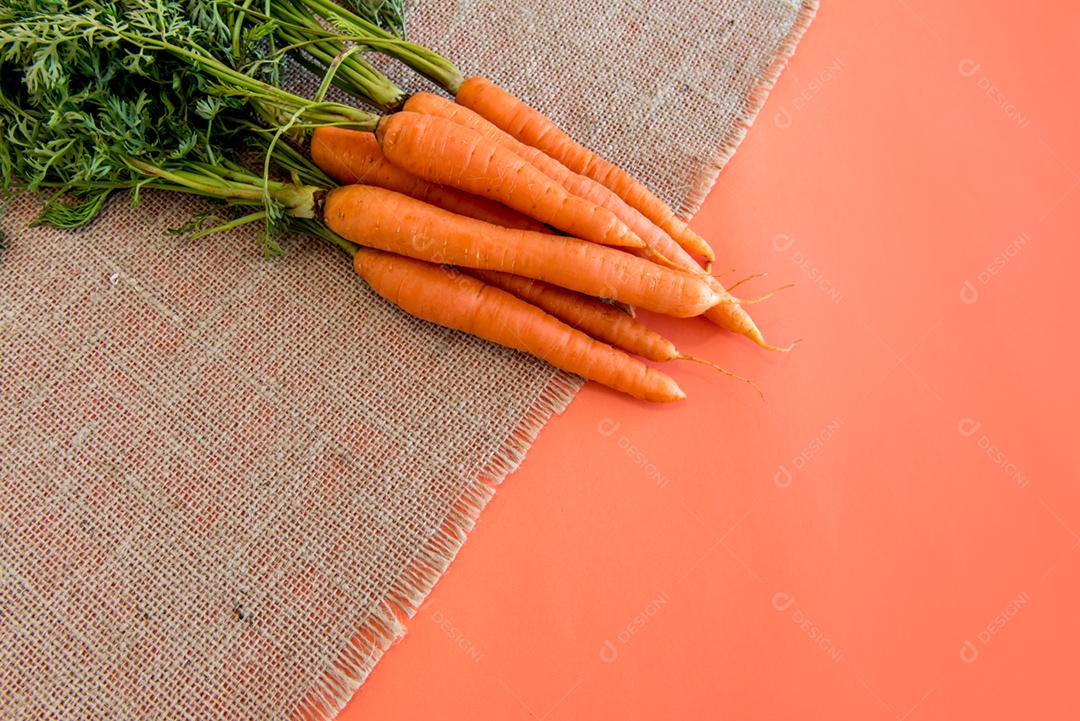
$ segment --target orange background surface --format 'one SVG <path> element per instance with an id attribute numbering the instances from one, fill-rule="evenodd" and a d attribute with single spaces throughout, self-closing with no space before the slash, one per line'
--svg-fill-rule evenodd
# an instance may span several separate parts
<path id="1" fill-rule="evenodd" d="M 1076 434 L 1080 163 L 1078 116 L 1080 6 L 1070 2 L 826 1 L 761 116 L 694 222 L 736 274 L 770 270 L 759 290 L 791 280 L 798 286 L 753 311 L 774 340 L 807 339 L 791 356 L 767 354 L 702 322 L 659 324 L 688 352 L 711 357 L 760 381 L 768 399 L 692 363 L 673 370 L 692 399 L 678 407 L 648 408 L 591 384 L 542 434 L 520 471 L 505 482 L 449 572 L 340 718 L 357 719 L 792 718 L 867 719 L 1080 718 L 1076 680 L 1080 642 L 1080 484 Z"/>

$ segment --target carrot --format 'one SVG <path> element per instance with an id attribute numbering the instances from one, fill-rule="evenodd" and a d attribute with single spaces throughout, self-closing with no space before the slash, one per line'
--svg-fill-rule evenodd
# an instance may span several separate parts
<path id="1" fill-rule="evenodd" d="M 415 176 L 389 162 L 383 154 L 373 133 L 331 126 L 316 128 L 311 140 L 310 154 L 315 164 L 337 182 L 343 184 L 363 183 L 392 190 L 456 213 L 506 227 L 525 229 L 541 232 L 549 232 L 546 226 L 501 204 L 451 188 L 431 183 Z"/>
<path id="2" fill-rule="evenodd" d="M 316 128 L 311 141 L 311 156 L 316 165 L 333 179 L 342 184 L 364 183 L 393 190 L 452 212 L 501 226 L 552 233 L 549 227 L 497 203 L 451 188 L 430 183 L 410 174 L 387 161 L 378 145 L 373 133 L 330 126 Z M 634 316 L 633 306 L 617 302 L 610 305 L 622 313 Z M 447 105 L 460 109 L 465 109 L 447 101 Z"/>
<path id="3" fill-rule="evenodd" d="M 728 331 L 743 335 L 767 350 L 791 350 L 773 346 L 767 343 L 749 313 L 723 285 L 720 280 L 710 275 L 691 257 L 687 251 L 665 235 L 652 238 L 653 248 L 671 262 L 672 267 L 680 268 L 700 276 L 707 281 L 721 299 L 719 303 L 705 312 L 703 316 Z"/>
<path id="4" fill-rule="evenodd" d="M 645 248 L 645 243 L 611 212 L 590 202 L 572 195 L 529 163 L 470 129 L 438 117 L 403 111 L 382 117 L 375 132 L 385 156 L 394 164 L 428 181 L 449 186 L 499 202 L 530 217 L 553 226 L 571 235 L 600 244 L 632 248 Z"/>
<path id="5" fill-rule="evenodd" d="M 510 210 L 496 204 L 486 205 L 486 201 L 453 189 L 428 183 L 384 161 L 380 166 L 390 170 L 386 176 L 376 173 L 377 185 L 395 190 L 454 212 L 508 227 L 519 227 L 523 223 L 535 222 L 517 214 L 518 222 Z M 328 174 L 342 182 L 350 182 L 360 169 L 371 164 L 369 152 L 378 150 L 371 147 L 372 134 L 336 128 L 319 128 L 312 139 L 312 155 Z M 774 346 L 768 344 L 747 311 L 736 303 L 731 295 L 724 290 L 720 282 L 701 273 L 725 301 L 703 314 L 709 319 L 728 330 L 744 335 L 763 347 L 776 350 Z M 657 251 L 673 260 L 679 267 L 698 272 L 700 266 L 680 247 L 665 236 L 649 235 L 650 239 Z M 489 209 L 495 209 L 495 217 L 487 213 Z M 367 176 L 370 183 L 373 176 Z"/>
<path id="6" fill-rule="evenodd" d="M 605 343 L 595 340 L 520 298 L 476 279 L 449 271 L 431 263 L 369 249 L 360 249 L 354 256 L 354 270 L 380 295 L 416 317 L 534 355 L 561 369 L 598 382 L 639 399 L 656 402 L 683 400 L 686 396 L 673 379 Z"/>
<path id="7" fill-rule="evenodd" d="M 710 262 L 716 258 L 709 244 L 673 213 L 667 205 L 621 169 L 575 142 L 549 119 L 514 96 L 483 77 L 469 77 L 462 83 L 456 94 L 456 101 L 476 112 L 520 141 L 541 150 L 573 171 L 591 178 L 607 187 L 667 233 L 689 252 L 700 255 Z"/>
<path id="8" fill-rule="evenodd" d="M 467 269 L 466 273 L 488 284 L 499 288 L 533 304 L 571 326 L 597 339 L 629 352 L 654 361 L 667 361 L 679 358 L 680 354 L 668 339 L 648 329 L 641 323 L 618 309 L 594 298 L 537 280 L 498 271 Z"/>
<path id="9" fill-rule="evenodd" d="M 646 327 L 643 323 L 615 308 L 594 298 L 539 281 L 496 271 L 469 269 L 468 274 L 533 304 L 574 328 L 615 347 L 657 362 L 684 360 L 705 364 L 725 374 L 749 384 L 760 392 L 756 385 L 747 379 L 731 372 L 711 361 L 683 353 L 668 338 Z"/>
<path id="10" fill-rule="evenodd" d="M 497 145 L 510 151 L 527 161 L 572 194 L 608 209 L 652 249 L 668 240 L 664 231 L 606 187 L 587 177 L 574 172 L 538 149 L 522 143 L 475 112 L 468 108 L 431 93 L 420 92 L 412 95 L 404 105 L 404 110 L 441 117 L 479 132 Z M 658 260 L 645 249 L 639 252 L 646 256 Z"/>
<path id="11" fill-rule="evenodd" d="M 723 285 L 719 280 L 707 274 L 682 247 L 673 242 L 669 245 L 658 244 L 657 250 L 672 260 L 676 267 L 682 268 L 706 278 L 712 287 L 723 300 L 701 315 L 717 325 L 731 332 L 744 336 L 766 350 L 786 352 L 791 350 L 795 343 L 782 348 L 769 344 L 749 313 Z"/>
<path id="12" fill-rule="evenodd" d="M 612 248 L 574 238 L 501 227 L 456 214 L 388 190 L 372 186 L 354 185 L 333 189 L 326 195 L 323 214 L 326 224 L 339 235 L 359 244 L 423 260 L 475 268 L 500 270 L 546 281 L 598 297 L 606 297 L 676 317 L 699 315 L 720 300 L 705 278 L 683 271 L 670 269 Z"/>

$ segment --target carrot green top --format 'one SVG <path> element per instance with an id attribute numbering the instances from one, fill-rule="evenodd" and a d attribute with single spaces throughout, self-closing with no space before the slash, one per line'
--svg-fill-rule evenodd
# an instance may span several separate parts
<path id="1" fill-rule="evenodd" d="M 241 222 L 262 221 L 266 226 L 264 249 L 272 253 L 279 249 L 273 238 L 289 216 L 312 217 L 317 213 L 318 185 L 281 181 L 271 174 L 271 158 L 287 154 L 281 136 L 327 124 L 371 130 L 379 116 L 347 105 L 322 101 L 323 88 L 313 101 L 277 87 L 280 57 L 252 30 L 236 39 L 224 21 L 189 15 L 187 5 L 146 0 L 84 0 L 76 5 L 62 0 L 19 0 L 0 7 L 0 182 L 7 193 L 21 188 L 47 192 L 47 202 L 39 220 L 67 228 L 87 223 L 101 211 L 107 198 L 116 191 L 162 188 L 207 196 L 233 205 L 259 208 L 218 227 L 232 227 Z M 237 160 L 253 140 L 266 157 L 261 172 L 247 168 Z"/>

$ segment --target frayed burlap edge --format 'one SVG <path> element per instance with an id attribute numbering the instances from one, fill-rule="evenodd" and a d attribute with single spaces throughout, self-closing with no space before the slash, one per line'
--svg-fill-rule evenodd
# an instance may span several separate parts
<path id="1" fill-rule="evenodd" d="M 404 636 L 406 629 L 403 621 L 414 616 L 436 583 L 453 561 L 483 509 L 494 495 L 496 485 L 518 468 L 535 439 L 551 417 L 564 411 L 584 383 L 580 377 L 559 371 L 552 379 L 503 444 L 466 488 L 439 528 L 417 553 L 332 666 L 322 674 L 315 687 L 298 705 L 291 717 L 314 721 L 332 721 L 367 678 L 385 651 Z"/>
<path id="2" fill-rule="evenodd" d="M 802 0 L 797 18 L 791 30 L 785 38 L 761 80 L 747 97 L 744 105 L 732 127 L 721 142 L 716 160 L 703 168 L 690 193 L 676 213 L 681 217 L 688 220 L 697 212 L 715 183 L 720 172 L 731 158 L 755 121 L 780 75 L 793 55 L 799 42 L 815 16 L 819 6 L 819 0 Z"/>
<path id="3" fill-rule="evenodd" d="M 297 706 L 293 718 L 315 721 L 332 721 L 363 684 L 386 650 L 407 633 L 403 621 L 413 617 L 438 581 L 452 563 L 483 510 L 494 495 L 496 485 L 517 469 L 540 431 L 551 417 L 565 410 L 584 382 L 578 377 L 558 372 L 534 405 L 476 478 L 471 481 L 438 530 L 418 552 L 382 602 L 367 619 L 334 664 L 324 672 L 312 690 Z M 699 181 L 677 212 L 687 219 L 697 212 L 716 181 L 720 172 L 733 155 L 759 114 L 776 82 L 817 12 L 820 0 L 802 0 L 796 21 L 760 81 L 750 94 L 735 124 L 722 140 L 716 161 L 703 169 Z"/>

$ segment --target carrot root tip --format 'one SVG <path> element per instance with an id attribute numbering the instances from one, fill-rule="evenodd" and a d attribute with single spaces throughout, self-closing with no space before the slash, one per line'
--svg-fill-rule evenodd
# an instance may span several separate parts
<path id="1" fill-rule="evenodd" d="M 783 291 L 794 287 L 795 283 L 789 283 L 789 284 L 779 287 L 760 296 L 754 298 L 744 299 L 736 299 L 736 302 L 740 305 L 751 305 L 759 303 L 769 299 Z"/>
<path id="2" fill-rule="evenodd" d="M 761 272 L 759 273 L 751 274 L 739 280 L 727 288 L 728 291 L 732 291 L 738 287 L 752 280 L 763 278 L 768 276 L 768 272 Z"/>
<path id="3" fill-rule="evenodd" d="M 726 369 L 714 362 L 707 359 L 685 354 L 679 354 L 678 359 L 699 363 L 710 367 L 734 379 L 742 381 L 750 385 L 759 395 L 764 402 L 765 397 L 761 389 L 751 380 Z"/>
<path id="4" fill-rule="evenodd" d="M 776 352 L 787 353 L 792 351 L 803 339 L 800 338 L 793 341 L 786 346 L 778 346 L 772 345 L 762 340 L 758 342 L 758 345 L 767 350 Z"/>

